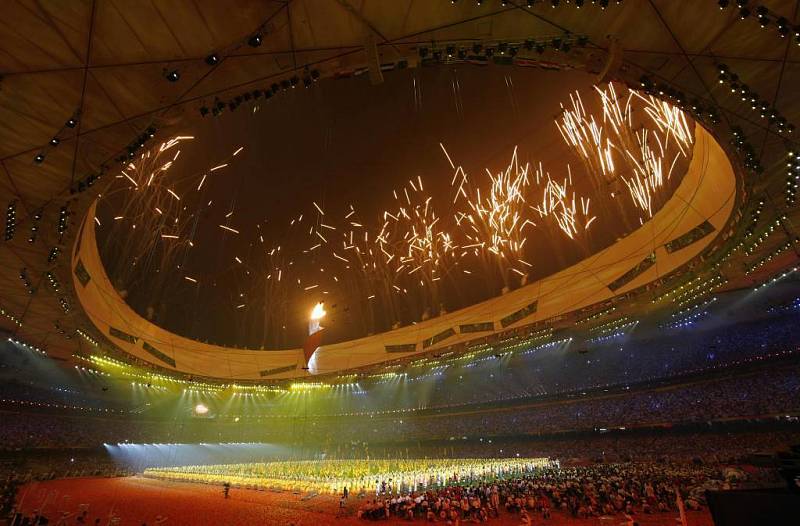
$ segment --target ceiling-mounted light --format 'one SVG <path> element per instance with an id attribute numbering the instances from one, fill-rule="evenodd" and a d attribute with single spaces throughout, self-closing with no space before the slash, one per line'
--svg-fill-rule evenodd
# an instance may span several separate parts
<path id="1" fill-rule="evenodd" d="M 783 38 L 790 34 L 790 29 L 788 21 L 785 17 L 780 17 L 776 22 L 777 28 L 778 26 L 778 31 L 779 35 Z"/>
<path id="2" fill-rule="evenodd" d="M 255 48 L 255 47 L 259 47 L 262 43 L 263 39 L 262 35 L 259 33 L 257 33 L 250 37 L 248 41 L 248 45 Z"/>

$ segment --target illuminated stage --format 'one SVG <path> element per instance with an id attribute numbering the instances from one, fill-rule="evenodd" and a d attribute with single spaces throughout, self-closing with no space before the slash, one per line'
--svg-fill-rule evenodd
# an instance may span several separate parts
<path id="1" fill-rule="evenodd" d="M 271 489 L 313 491 L 334 494 L 346 487 L 353 493 L 373 493 L 404 494 L 447 486 L 519 476 L 542 469 L 559 466 L 558 462 L 545 458 L 518 458 L 514 459 L 409 459 L 387 460 L 319 460 L 186 466 L 167 468 L 149 468 L 144 471 L 144 476 L 178 482 L 192 482 L 210 484 L 229 483 L 235 487 L 255 489 Z"/>

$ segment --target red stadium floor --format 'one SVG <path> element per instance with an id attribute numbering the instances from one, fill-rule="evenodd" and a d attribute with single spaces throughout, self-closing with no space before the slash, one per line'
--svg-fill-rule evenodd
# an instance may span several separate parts
<path id="1" fill-rule="evenodd" d="M 269 525 L 289 526 L 366 525 L 374 522 L 356 519 L 354 515 L 359 501 L 351 498 L 350 517 L 336 518 L 338 502 L 335 498 L 318 496 L 304 501 L 296 494 L 233 489 L 228 500 L 223 499 L 221 487 L 186 483 L 176 483 L 135 477 L 110 479 L 95 478 L 83 479 L 70 479 L 33 483 L 22 488 L 18 494 L 24 511 L 28 513 L 41 508 L 55 525 L 62 511 L 75 512 L 82 505 L 88 505 L 88 525 L 94 524 L 95 518 L 100 517 L 104 526 L 109 523 L 109 511 L 120 518 L 119 526 L 153 525 L 157 515 L 168 516 L 165 526 L 236 526 Z M 554 513 L 552 518 L 546 521 L 533 515 L 533 523 L 554 526 L 613 526 L 624 524 L 624 518 L 619 516 L 590 519 L 573 519 L 561 513 Z M 643 526 L 675 526 L 676 515 L 670 514 L 638 515 L 634 519 Z M 689 526 L 712 526 L 710 514 L 704 512 L 688 512 Z M 504 514 L 498 519 L 491 519 L 488 523 L 500 526 L 520 525 L 519 515 Z M 394 519 L 390 521 L 378 521 L 379 524 L 408 524 L 408 521 Z M 66 524 L 76 524 L 74 515 Z"/>

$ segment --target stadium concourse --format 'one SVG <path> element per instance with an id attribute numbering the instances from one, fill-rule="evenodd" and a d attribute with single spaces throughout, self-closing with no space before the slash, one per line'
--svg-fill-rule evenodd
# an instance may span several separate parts
<path id="1" fill-rule="evenodd" d="M 800 513 L 800 321 L 799 145 L 800 17 L 798 2 L 786 0 L 275 0 L 139 2 L 18 0 L 4 7 L 0 32 L 0 204 L 5 210 L 0 269 L 0 525 L 315 525 L 426 522 L 447 524 L 666 525 L 794 524 Z"/>

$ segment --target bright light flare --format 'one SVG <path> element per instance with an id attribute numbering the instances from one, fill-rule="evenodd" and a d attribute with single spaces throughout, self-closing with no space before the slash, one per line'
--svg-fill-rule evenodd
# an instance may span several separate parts
<path id="1" fill-rule="evenodd" d="M 311 321 L 321 320 L 326 314 L 323 303 L 319 301 L 314 307 L 311 312 L 310 317 Z"/>

